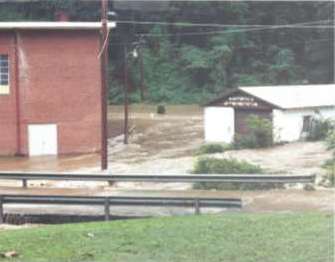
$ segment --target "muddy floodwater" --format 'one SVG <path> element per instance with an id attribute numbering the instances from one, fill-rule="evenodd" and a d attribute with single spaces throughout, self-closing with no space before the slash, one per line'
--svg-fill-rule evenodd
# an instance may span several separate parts
<path id="1" fill-rule="evenodd" d="M 109 174 L 179 174 L 190 173 L 197 157 L 193 154 L 204 142 L 202 109 L 198 106 L 167 106 L 165 115 L 157 115 L 155 106 L 132 105 L 130 109 L 130 117 L 129 124 L 130 130 L 129 145 L 123 145 L 123 108 L 119 106 L 110 106 L 109 111 L 109 150 Z M 21 182 L 5 181 L 0 181 L 0 192 L 15 194 L 52 194 L 87 195 L 121 195 L 190 196 L 233 197 L 242 198 L 243 204 L 243 211 L 254 212 L 280 212 L 315 211 L 334 212 L 335 195 L 333 189 L 319 188 L 314 191 L 307 191 L 294 189 L 284 190 L 258 191 L 236 191 L 214 192 L 194 191 L 191 184 L 179 183 L 116 183 L 111 186 L 104 182 L 56 181 L 29 181 L 30 189 L 23 190 L 19 187 Z M 324 171 L 321 167 L 322 163 L 331 157 L 330 153 L 322 142 L 297 142 L 284 145 L 279 145 L 268 149 L 242 150 L 234 150 L 207 156 L 219 158 L 234 158 L 240 160 L 245 160 L 261 166 L 268 172 L 273 173 L 303 175 L 315 174 L 320 177 Z M 99 172 L 100 158 L 99 154 L 87 154 L 85 155 L 72 155 L 56 157 L 0 157 L 0 171 L 43 171 L 93 173 Z M 173 208 L 137 208 L 122 207 L 111 209 L 111 212 L 121 215 L 166 215 L 192 213 L 192 210 Z M 98 215 L 102 212 L 101 208 L 91 207 L 64 207 L 48 206 L 48 212 L 93 214 Z M 45 208 L 38 206 L 15 205 L 10 207 L 9 212 L 44 212 Z M 227 212 L 220 210 L 208 210 L 205 212 Z"/>

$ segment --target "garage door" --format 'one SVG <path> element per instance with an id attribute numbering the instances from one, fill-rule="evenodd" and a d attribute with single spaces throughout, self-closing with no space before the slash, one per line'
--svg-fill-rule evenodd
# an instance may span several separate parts
<path id="1" fill-rule="evenodd" d="M 230 143 L 233 141 L 234 133 L 234 112 L 233 108 L 223 107 L 206 107 L 204 112 L 205 142 L 221 142 Z"/>
<path id="2" fill-rule="evenodd" d="M 272 110 L 268 111 L 269 110 L 263 111 L 265 110 L 260 110 L 240 109 L 235 109 L 235 129 L 236 134 L 241 136 L 248 135 L 250 131 L 247 121 L 248 118 L 252 115 L 256 115 L 263 118 L 270 120 L 272 123 L 272 113 L 271 115 Z"/>
<path id="3" fill-rule="evenodd" d="M 33 125 L 28 125 L 28 134 L 29 154 L 30 156 L 53 155 L 57 155 L 58 151 L 57 130 L 57 124 L 35 124 Z"/>

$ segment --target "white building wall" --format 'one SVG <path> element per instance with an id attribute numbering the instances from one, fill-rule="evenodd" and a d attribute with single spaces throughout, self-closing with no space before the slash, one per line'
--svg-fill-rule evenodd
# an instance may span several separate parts
<path id="1" fill-rule="evenodd" d="M 234 129 L 234 109 L 230 107 L 204 107 L 204 124 L 205 142 L 220 142 L 229 143 L 233 142 L 235 130 Z"/>
<path id="2" fill-rule="evenodd" d="M 316 111 L 315 109 L 298 109 L 282 110 L 278 110 L 274 109 L 273 114 L 274 138 L 275 142 L 285 141 L 289 142 L 298 140 L 301 138 L 303 123 L 303 117 L 310 115 L 314 117 L 330 118 L 335 120 L 335 107 L 330 108 L 321 108 Z"/>

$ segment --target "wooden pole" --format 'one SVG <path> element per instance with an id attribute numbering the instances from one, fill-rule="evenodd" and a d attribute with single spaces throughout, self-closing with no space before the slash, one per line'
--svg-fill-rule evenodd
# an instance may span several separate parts
<path id="1" fill-rule="evenodd" d="M 105 221 L 109 221 L 110 219 L 110 213 L 109 198 L 107 197 L 105 198 L 104 209 L 105 217 Z"/>
<path id="2" fill-rule="evenodd" d="M 128 103 L 128 60 L 128 53 L 126 45 L 124 47 L 124 144 L 128 144 Z"/>
<path id="3" fill-rule="evenodd" d="M 22 179 L 22 186 L 23 188 L 27 188 L 28 187 L 27 180 L 28 179 Z"/>
<path id="4" fill-rule="evenodd" d="M 140 91 L 141 101 L 143 102 L 145 98 L 144 89 L 145 89 L 144 84 L 144 69 L 143 58 L 142 49 L 140 45 L 139 50 L 140 67 Z"/>
<path id="5" fill-rule="evenodd" d="M 198 215 L 200 214 L 200 203 L 199 199 L 195 199 L 195 203 L 194 201 L 195 207 L 195 214 Z"/>
<path id="6" fill-rule="evenodd" d="M 15 30 L 14 41 L 14 60 L 15 70 L 14 74 L 15 92 L 16 113 L 16 153 L 17 157 L 22 155 L 21 148 L 21 107 L 20 90 L 19 69 L 19 32 Z"/>
<path id="7" fill-rule="evenodd" d="M 101 30 L 102 37 L 101 46 L 102 50 L 102 54 L 100 58 L 101 60 L 101 169 L 105 171 L 108 167 L 108 157 L 107 152 L 108 154 L 107 143 L 107 123 L 108 119 L 107 117 L 108 95 L 107 97 L 108 83 L 107 75 L 108 69 L 108 25 L 108 4 L 107 0 L 101 0 L 101 14 L 102 32 Z"/>
<path id="8" fill-rule="evenodd" d="M 4 197 L 0 196 L 0 224 L 4 223 L 4 219 L 3 204 L 3 198 Z"/>

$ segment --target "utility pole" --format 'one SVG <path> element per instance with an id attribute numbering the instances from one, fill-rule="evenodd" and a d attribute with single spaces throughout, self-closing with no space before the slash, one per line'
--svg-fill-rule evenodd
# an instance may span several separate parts
<path id="1" fill-rule="evenodd" d="M 128 124 L 128 60 L 128 52 L 126 44 L 124 46 L 124 144 L 128 144 L 128 131 L 129 133 Z"/>
<path id="2" fill-rule="evenodd" d="M 101 170 L 107 170 L 108 166 L 108 150 L 107 145 L 108 147 L 107 138 L 107 111 L 108 99 L 107 95 L 108 83 L 107 75 L 108 69 L 108 0 L 101 0 L 101 21 L 102 25 L 101 36 L 101 54 L 100 58 L 101 64 Z"/>
<path id="3" fill-rule="evenodd" d="M 140 91 L 141 101 L 143 102 L 145 98 L 144 89 L 145 91 L 144 82 L 144 70 L 143 57 L 141 44 L 140 42 L 139 51 L 140 68 Z"/>

